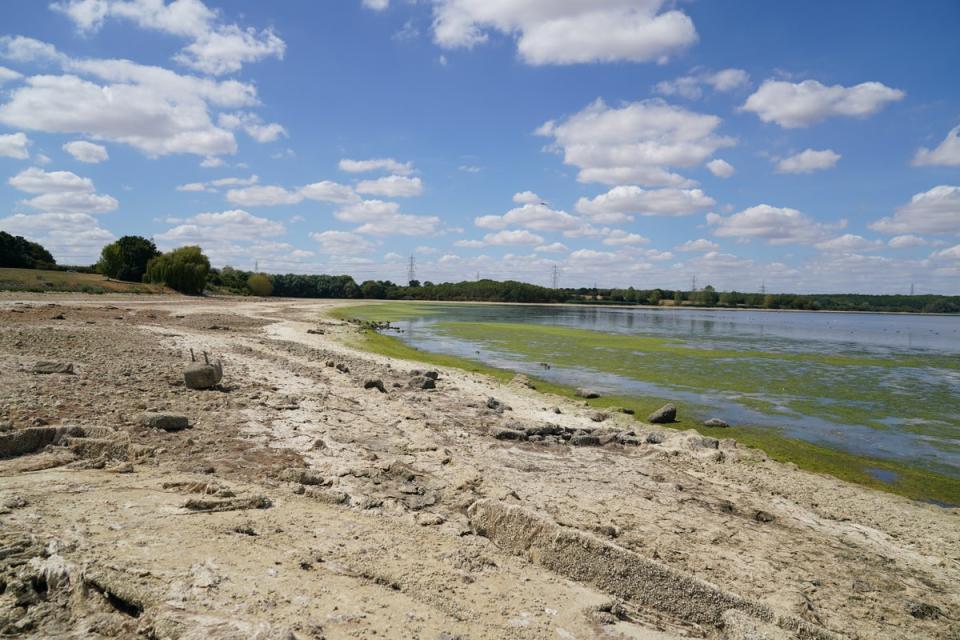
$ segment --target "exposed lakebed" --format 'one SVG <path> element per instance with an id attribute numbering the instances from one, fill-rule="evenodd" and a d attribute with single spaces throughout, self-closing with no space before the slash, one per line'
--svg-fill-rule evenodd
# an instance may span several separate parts
<path id="1" fill-rule="evenodd" d="M 894 461 L 960 479 L 960 317 L 940 316 L 515 305 L 388 304 L 360 307 L 352 315 L 391 320 L 400 331 L 389 333 L 419 350 L 458 356 L 498 368 L 527 373 L 556 384 L 591 387 L 605 394 L 658 401 L 678 401 L 686 412 L 699 419 L 719 417 L 735 425 L 773 430 L 784 436 L 874 459 Z M 896 477 L 883 472 L 873 476 L 887 482 Z"/>

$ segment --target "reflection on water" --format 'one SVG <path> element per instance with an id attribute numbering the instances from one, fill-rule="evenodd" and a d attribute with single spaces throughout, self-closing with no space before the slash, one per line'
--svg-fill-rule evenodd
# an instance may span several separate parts
<path id="1" fill-rule="evenodd" d="M 609 395 L 673 399 L 683 402 L 698 417 L 720 417 L 734 424 L 774 427 L 790 436 L 864 455 L 905 461 L 960 477 L 960 373 L 954 368 L 915 366 L 926 357 L 942 363 L 945 357 L 960 356 L 960 317 L 945 316 L 584 307 L 497 305 L 437 305 L 429 308 L 422 318 L 398 323 L 401 339 L 417 348 L 482 360 L 485 364 L 535 375 L 558 383 L 579 386 L 588 384 Z M 898 367 L 858 366 L 833 367 L 815 361 L 742 358 L 730 362 L 717 358 L 671 356 L 669 361 L 646 367 L 644 376 L 618 365 L 647 355 L 633 350 L 602 349 L 610 366 L 587 354 L 560 353 L 571 345 L 549 343 L 550 351 L 534 359 L 491 344 L 480 344 L 446 334 L 436 323 L 443 322 L 501 322 L 552 325 L 618 334 L 676 339 L 690 349 L 874 357 L 910 357 L 915 365 Z M 716 372 L 715 383 L 688 384 L 681 374 L 686 366 L 691 373 Z M 541 369 L 536 359 L 566 357 L 577 364 Z M 736 377 L 747 389 L 725 385 L 724 377 Z M 936 397 L 943 406 L 930 406 Z M 883 469 L 876 478 L 886 481 Z"/>

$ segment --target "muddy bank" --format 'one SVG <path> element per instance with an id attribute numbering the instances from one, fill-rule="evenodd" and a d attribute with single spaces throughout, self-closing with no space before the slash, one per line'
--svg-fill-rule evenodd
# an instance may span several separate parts
<path id="1" fill-rule="evenodd" d="M 960 632 L 960 518 L 957 510 L 941 509 L 791 469 L 737 443 L 644 425 L 618 413 L 602 417 L 580 404 L 455 370 L 434 369 L 353 351 L 347 344 L 356 328 L 321 317 L 331 302 L 44 296 L 28 300 L 0 297 L 0 555 L 0 633 L 23 637 L 142 638 L 747 638 L 952 638 Z M 191 349 L 223 361 L 223 380 L 199 391 L 183 385 Z M 70 363 L 73 373 L 36 373 L 39 361 Z"/>

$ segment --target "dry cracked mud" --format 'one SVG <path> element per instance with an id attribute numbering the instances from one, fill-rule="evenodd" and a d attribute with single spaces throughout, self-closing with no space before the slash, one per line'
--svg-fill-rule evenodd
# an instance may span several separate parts
<path id="1" fill-rule="evenodd" d="M 960 638 L 960 513 L 840 482 L 766 459 L 762 452 L 612 415 L 601 421 L 584 405 L 457 370 L 439 369 L 432 390 L 424 366 L 360 352 L 349 346 L 357 328 L 324 316 L 338 302 L 158 297 L 7 294 L 0 304 L 0 638 L 420 638 L 430 640 L 501 638 Z M 223 381 L 213 389 L 189 390 L 182 382 L 191 351 L 223 361 Z M 186 417 L 188 425 L 156 417 L 158 412 Z"/>

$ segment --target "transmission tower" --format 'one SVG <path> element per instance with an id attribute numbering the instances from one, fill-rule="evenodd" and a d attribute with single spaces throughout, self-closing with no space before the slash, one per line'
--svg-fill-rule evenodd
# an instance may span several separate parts
<path id="1" fill-rule="evenodd" d="M 416 279 L 416 275 L 415 258 L 412 254 L 409 259 L 408 270 L 408 279 L 407 277 L 408 284 Z"/>
<path id="2" fill-rule="evenodd" d="M 695 273 L 692 277 L 691 289 L 692 293 L 697 291 L 696 281 L 696 277 Z"/>
<path id="3" fill-rule="evenodd" d="M 766 293 L 765 281 L 763 281 L 761 287 L 761 293 L 764 294 Z"/>
<path id="4" fill-rule="evenodd" d="M 914 284 L 915 283 L 911 282 L 910 289 L 910 295 L 913 296 L 915 291 Z"/>
<path id="5" fill-rule="evenodd" d="M 555 264 L 552 271 L 552 289 L 558 289 L 559 273 L 559 267 Z"/>

